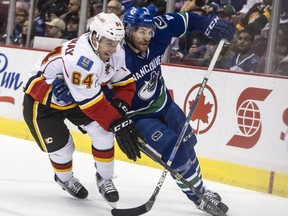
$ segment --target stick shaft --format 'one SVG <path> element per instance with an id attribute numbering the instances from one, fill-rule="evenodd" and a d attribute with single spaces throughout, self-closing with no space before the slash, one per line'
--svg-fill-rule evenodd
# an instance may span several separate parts
<path id="1" fill-rule="evenodd" d="M 205 87 L 207 83 L 211 73 L 214 67 L 222 49 L 225 42 L 223 39 L 222 39 L 217 47 L 217 48 L 211 61 L 204 78 L 196 96 L 195 100 L 191 108 L 190 109 L 188 114 L 184 125 L 179 135 L 175 145 L 174 147 L 167 163 L 168 166 L 171 166 L 172 163 L 179 147 L 186 131 L 190 123 L 190 120 L 195 111 L 197 105 Z"/>

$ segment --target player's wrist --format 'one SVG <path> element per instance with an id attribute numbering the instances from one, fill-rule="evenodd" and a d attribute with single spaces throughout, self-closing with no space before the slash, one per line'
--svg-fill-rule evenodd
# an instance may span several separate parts
<path id="1" fill-rule="evenodd" d="M 122 116 L 126 115 L 126 114 L 130 109 L 130 107 L 128 103 L 120 99 L 114 98 L 111 103 L 111 104 L 121 115 Z"/>

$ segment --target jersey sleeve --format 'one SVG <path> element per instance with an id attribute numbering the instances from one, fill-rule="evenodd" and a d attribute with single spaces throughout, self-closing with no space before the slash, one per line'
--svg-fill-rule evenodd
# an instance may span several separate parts
<path id="1" fill-rule="evenodd" d="M 29 80 L 27 82 L 24 88 L 24 92 L 34 98 L 34 100 L 35 100 L 42 104 L 46 105 L 51 99 L 51 86 L 48 84 L 47 83 L 41 71 L 40 71 L 35 74 L 36 75 L 31 76 Z"/>
<path id="2" fill-rule="evenodd" d="M 109 131 L 109 127 L 112 122 L 121 117 L 118 111 L 105 99 L 104 95 L 100 90 L 97 95 L 94 96 L 94 97 L 78 103 L 79 106 L 82 111 L 83 112 L 92 119 L 94 120 L 102 127 L 106 130 Z"/>
<path id="3" fill-rule="evenodd" d="M 136 90 L 136 86 L 135 81 L 129 69 L 127 68 L 126 64 L 125 53 L 124 49 L 122 49 L 114 56 L 115 60 L 117 69 L 115 74 L 111 80 L 111 84 L 113 87 L 115 93 L 114 98 L 116 98 L 126 102 L 129 106 L 131 106 L 131 102 L 133 97 Z"/>
<path id="4" fill-rule="evenodd" d="M 157 16 L 154 18 L 154 22 L 156 26 L 155 39 L 159 41 L 165 41 L 170 43 L 172 37 L 180 37 L 186 33 L 187 32 L 197 31 L 198 32 L 202 32 L 206 22 L 207 22 L 208 18 L 204 16 L 199 16 L 198 14 L 190 12 L 182 12 L 180 13 L 168 13 L 162 16 Z"/>
<path id="5" fill-rule="evenodd" d="M 133 97 L 136 90 L 136 85 L 134 79 L 131 74 L 129 75 L 128 75 L 118 82 L 112 84 L 113 87 L 115 91 L 115 95 L 114 98 L 116 98 L 126 102 L 129 106 L 131 106 L 131 102 Z"/>
<path id="6" fill-rule="evenodd" d="M 24 92 L 30 95 L 37 101 L 40 103 L 45 105 L 50 103 L 51 101 L 52 94 L 51 89 L 52 91 L 51 84 L 55 78 L 57 73 L 62 73 L 63 61 L 61 54 L 62 46 L 58 46 L 60 47 L 57 47 L 40 60 L 40 59 L 36 62 L 35 67 L 28 73 L 30 73 L 30 77 L 26 84 L 24 88 Z"/>

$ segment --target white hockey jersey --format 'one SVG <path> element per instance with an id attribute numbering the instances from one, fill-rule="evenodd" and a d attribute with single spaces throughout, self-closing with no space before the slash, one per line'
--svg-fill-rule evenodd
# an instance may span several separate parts
<path id="1" fill-rule="evenodd" d="M 120 117 L 118 111 L 112 107 L 105 97 L 101 90 L 102 85 L 111 84 L 115 90 L 115 98 L 121 99 L 130 105 L 135 91 L 135 83 L 130 71 L 126 68 L 125 59 L 125 54 L 122 48 L 110 57 L 107 62 L 103 62 L 94 52 L 88 40 L 89 32 L 79 37 L 71 40 L 57 47 L 44 57 L 41 61 L 37 63 L 35 68 L 30 71 L 30 78 L 27 83 L 24 92 L 32 96 L 37 101 L 43 104 L 50 104 L 51 107 L 57 109 L 68 109 L 76 106 L 76 104 L 67 104 L 62 101 L 57 101 L 56 97 L 52 94 L 51 84 L 58 75 L 63 75 L 65 82 L 68 87 L 70 92 L 82 111 L 91 118 L 97 121 L 103 128 L 108 130 L 110 123 Z"/>

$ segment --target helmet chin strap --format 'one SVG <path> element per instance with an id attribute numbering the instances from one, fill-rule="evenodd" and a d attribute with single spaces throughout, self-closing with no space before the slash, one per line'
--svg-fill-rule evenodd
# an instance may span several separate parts
<path id="1" fill-rule="evenodd" d="M 93 35 L 94 35 L 98 34 L 94 31 L 90 33 L 89 38 L 89 42 L 95 54 L 100 58 L 98 50 L 99 44 L 98 40 L 101 38 L 96 38 L 96 46 L 94 45 L 93 40 Z"/>

